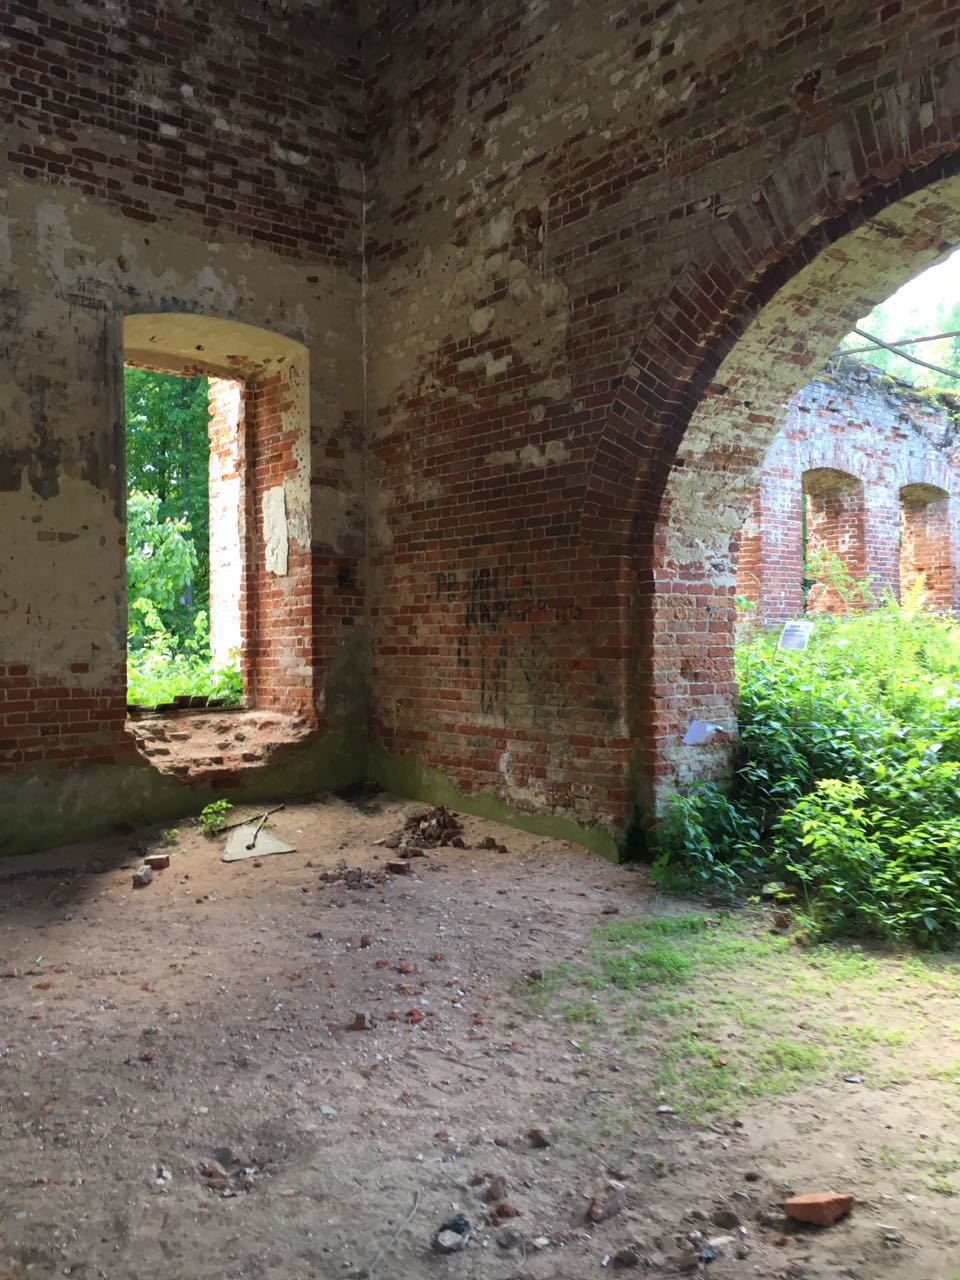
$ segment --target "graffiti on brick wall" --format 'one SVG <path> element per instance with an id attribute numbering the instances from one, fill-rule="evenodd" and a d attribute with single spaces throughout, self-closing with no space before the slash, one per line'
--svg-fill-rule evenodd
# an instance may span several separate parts
<path id="1" fill-rule="evenodd" d="M 571 601 L 552 600 L 531 581 L 527 565 L 506 564 L 463 570 L 451 568 L 435 573 L 435 600 L 457 608 L 459 614 L 455 650 L 456 666 L 477 688 L 480 713 L 507 719 L 509 712 L 526 713 L 535 724 L 556 714 L 560 702 L 565 703 L 565 686 L 557 681 L 540 630 L 551 631 L 582 616 L 582 607 Z M 530 624 L 529 632 L 517 633 L 512 624 Z"/>

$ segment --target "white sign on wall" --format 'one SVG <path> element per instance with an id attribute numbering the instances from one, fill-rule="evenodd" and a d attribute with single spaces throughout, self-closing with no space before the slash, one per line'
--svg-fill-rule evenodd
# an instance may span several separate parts
<path id="1" fill-rule="evenodd" d="M 778 647 L 780 650 L 801 651 L 805 650 L 809 642 L 814 626 L 813 621 L 793 621 L 785 624 L 781 633 Z"/>
<path id="2" fill-rule="evenodd" d="M 682 741 L 686 745 L 706 745 L 713 741 L 717 732 L 723 727 L 707 721 L 694 719 L 691 723 Z"/>

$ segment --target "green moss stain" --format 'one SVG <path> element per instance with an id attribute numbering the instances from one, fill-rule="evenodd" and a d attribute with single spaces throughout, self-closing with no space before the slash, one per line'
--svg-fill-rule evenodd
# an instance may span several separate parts
<path id="1" fill-rule="evenodd" d="M 618 839 L 613 831 L 600 825 L 588 826 L 562 815 L 526 812 L 512 807 L 497 797 L 486 793 L 468 795 L 458 791 L 442 773 L 425 765 L 414 757 L 394 755 L 373 744 L 368 755 L 368 772 L 382 787 L 396 794 L 434 804 L 443 804 L 450 808 L 518 828 L 542 836 L 566 840 L 584 847 L 611 861 L 619 861 Z"/>
<path id="2" fill-rule="evenodd" d="M 292 798 L 345 787 L 364 779 L 366 764 L 364 735 L 345 731 L 328 733 L 262 769 L 256 769 L 230 786 L 181 780 L 164 775 L 147 764 L 127 766 L 98 766 L 70 772 L 46 767 L 31 774 L 8 775 L 0 779 L 0 856 L 26 853 L 112 833 L 120 824 L 143 825 L 164 822 L 198 813 L 212 798 L 227 798 L 236 804 Z"/>

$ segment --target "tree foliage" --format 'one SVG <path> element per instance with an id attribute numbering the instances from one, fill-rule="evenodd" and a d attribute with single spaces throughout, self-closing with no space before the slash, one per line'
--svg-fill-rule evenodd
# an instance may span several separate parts
<path id="1" fill-rule="evenodd" d="M 159 626 L 173 630 L 183 610 L 182 602 L 185 593 L 194 580 L 198 557 L 190 526 L 184 517 L 163 516 L 158 495 L 134 490 L 127 495 L 127 570 L 129 629 L 131 639 L 134 643 Z"/>
<path id="2" fill-rule="evenodd" d="M 189 635 L 197 608 L 206 608 L 209 597 L 209 491 L 208 382 L 206 378 L 185 378 L 136 369 L 125 370 L 126 457 L 128 494 L 150 495 L 157 500 L 155 527 L 162 530 L 166 521 L 179 522 L 195 553 L 188 580 L 178 584 L 179 603 L 165 618 L 166 624 L 183 637 Z"/>
<path id="3" fill-rule="evenodd" d="M 213 666 L 209 641 L 209 452 L 207 379 L 189 379 L 128 368 L 125 379 L 127 486 L 128 702 L 152 707 L 182 695 L 211 697 L 235 703 L 243 694 L 236 654 L 227 665 Z"/>
<path id="4" fill-rule="evenodd" d="M 894 343 L 899 339 L 960 331 L 960 256 L 954 254 L 951 258 L 921 274 L 876 307 L 857 326 L 864 331 L 887 342 Z M 889 375 L 905 381 L 918 388 L 960 394 L 960 383 L 957 379 L 924 367 L 881 348 L 860 354 L 857 358 Z M 960 374 L 960 335 L 910 346 L 905 349 L 922 360 Z M 852 331 L 841 341 L 840 352 L 865 346 L 865 339 Z"/>

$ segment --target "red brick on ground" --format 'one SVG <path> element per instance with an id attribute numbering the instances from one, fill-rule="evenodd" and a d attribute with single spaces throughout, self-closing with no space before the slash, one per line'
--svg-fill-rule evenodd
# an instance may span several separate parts
<path id="1" fill-rule="evenodd" d="M 855 1202 L 853 1195 L 832 1193 L 813 1193 L 791 1197 L 784 1202 L 784 1210 L 787 1216 L 793 1220 L 828 1227 L 851 1211 Z"/>

